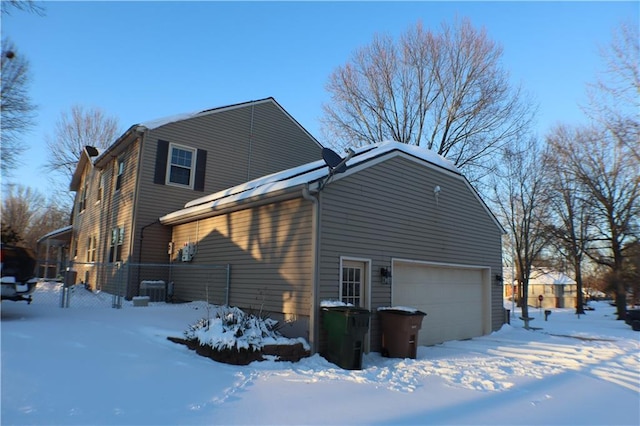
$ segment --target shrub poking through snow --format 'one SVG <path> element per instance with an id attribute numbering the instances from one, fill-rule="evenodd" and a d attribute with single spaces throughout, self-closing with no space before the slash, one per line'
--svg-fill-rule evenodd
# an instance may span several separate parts
<path id="1" fill-rule="evenodd" d="M 284 339 L 278 331 L 278 321 L 270 318 L 257 316 L 253 314 L 248 314 L 236 307 L 218 306 L 212 310 L 210 318 L 203 318 L 191 325 L 184 333 L 187 340 L 197 340 L 199 344 L 209 346 L 216 350 L 235 349 L 239 350 L 244 349 L 255 351 L 262 349 L 264 345 L 278 343 Z"/>

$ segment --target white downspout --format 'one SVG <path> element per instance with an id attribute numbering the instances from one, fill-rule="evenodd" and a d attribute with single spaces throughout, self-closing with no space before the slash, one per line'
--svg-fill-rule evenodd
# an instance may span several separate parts
<path id="1" fill-rule="evenodd" d="M 312 354 L 318 352 L 319 338 L 319 296 L 319 257 L 320 235 L 320 230 L 319 193 L 316 197 L 310 193 L 308 183 L 302 190 L 303 198 L 313 203 L 312 220 L 312 251 L 311 258 L 312 280 L 312 288 L 309 327 L 309 338 Z"/>

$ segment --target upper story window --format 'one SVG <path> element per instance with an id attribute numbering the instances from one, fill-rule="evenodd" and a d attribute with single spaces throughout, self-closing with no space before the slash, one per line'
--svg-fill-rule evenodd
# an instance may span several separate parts
<path id="1" fill-rule="evenodd" d="M 109 262 L 115 262 L 122 261 L 122 248 L 124 240 L 124 227 L 112 228 L 110 245 Z"/>
<path id="2" fill-rule="evenodd" d="M 87 201 L 88 185 L 86 182 L 82 187 L 78 201 L 78 210 L 79 212 L 83 212 L 86 208 Z"/>
<path id="3" fill-rule="evenodd" d="M 115 187 L 115 191 L 121 190 L 122 182 L 125 168 L 125 164 L 124 159 L 119 159 L 117 163 L 117 175 Z"/>
<path id="4" fill-rule="evenodd" d="M 196 151 L 194 149 L 182 146 L 171 144 L 169 152 L 169 158 L 167 170 L 167 184 L 174 184 L 189 187 L 189 188 L 193 187 Z"/>
<path id="5" fill-rule="evenodd" d="M 87 247 L 87 257 L 86 255 L 87 262 L 95 262 L 96 260 L 97 243 L 97 239 L 96 236 L 90 236 L 89 238 L 88 236 Z"/>
<path id="6" fill-rule="evenodd" d="M 96 202 L 100 202 L 102 200 L 104 189 L 104 172 L 100 172 L 99 176 L 98 185 L 97 197 Z"/>
<path id="7" fill-rule="evenodd" d="M 201 192 L 205 191 L 205 183 L 207 156 L 207 151 L 203 149 L 197 149 L 163 140 L 158 140 L 153 180 L 154 184 L 163 185 L 168 185 Z"/>

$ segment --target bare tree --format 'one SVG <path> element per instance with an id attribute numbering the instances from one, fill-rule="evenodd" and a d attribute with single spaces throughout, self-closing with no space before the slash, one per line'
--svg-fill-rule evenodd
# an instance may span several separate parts
<path id="1" fill-rule="evenodd" d="M 34 13 L 40 15 L 44 15 L 44 8 L 36 3 L 32 0 L 2 0 L 1 4 L 1 8 L 2 14 L 10 15 L 12 9 Z"/>
<path id="2" fill-rule="evenodd" d="M 5 192 L 2 201 L 2 219 L 3 241 L 11 239 L 11 241 L 30 248 L 36 252 L 37 248 L 37 241 L 41 236 L 68 224 L 69 213 L 59 207 L 53 198 L 47 199 L 39 191 L 20 185 L 9 185 L 4 188 Z"/>
<path id="3" fill-rule="evenodd" d="M 34 125 L 36 107 L 31 101 L 28 92 L 30 81 L 28 61 L 17 50 L 15 45 L 9 39 L 3 39 L 0 63 L 2 77 L 0 81 L 0 114 L 1 118 L 0 137 L 1 141 L 0 150 L 1 157 L 0 166 L 3 175 L 10 175 L 12 170 L 19 162 L 19 158 L 26 148 L 22 143 L 22 138 L 27 130 Z"/>
<path id="4" fill-rule="evenodd" d="M 584 314 L 582 266 L 588 248 L 592 238 L 590 232 L 593 225 L 593 207 L 590 199 L 589 193 L 570 165 L 570 159 L 565 158 L 567 146 L 575 146 L 575 141 L 579 138 L 567 126 L 558 126 L 551 131 L 547 138 L 548 150 L 545 157 L 546 166 L 546 183 L 550 209 L 552 213 L 550 217 L 549 230 L 560 252 L 572 268 L 577 285 L 577 293 L 576 314 Z"/>
<path id="5" fill-rule="evenodd" d="M 37 240 L 43 235 L 67 225 L 69 220 L 69 212 L 61 209 L 53 198 L 48 199 L 40 192 L 31 188 L 20 185 L 9 185 L 5 187 L 2 202 L 2 229 L 10 229 L 13 235 L 13 242 L 31 248 L 35 253 L 37 249 Z"/>
<path id="6" fill-rule="evenodd" d="M 593 210 L 593 242 L 587 249 L 586 253 L 592 260 L 609 268 L 611 272 L 609 275 L 615 287 L 618 320 L 626 317 L 626 292 L 621 275 L 624 268 L 625 248 L 639 237 L 640 203 L 640 163 L 631 155 L 627 146 L 619 144 L 617 138 L 608 128 L 602 129 L 592 127 L 580 129 L 574 133 L 572 138 L 566 138 L 562 144 L 555 145 L 559 156 L 564 159 L 566 167 L 570 168 L 585 192 L 585 201 L 589 202 Z"/>
<path id="7" fill-rule="evenodd" d="M 493 202 L 497 213 L 511 237 L 513 247 L 515 270 L 522 316 L 525 320 L 525 326 L 528 327 L 528 286 L 530 274 L 535 262 L 548 244 L 550 238 L 546 228 L 548 221 L 547 196 L 544 184 L 544 173 L 543 150 L 534 139 L 530 139 L 523 143 L 521 149 L 517 151 L 511 149 L 505 150 L 501 176 L 495 176 L 493 187 L 494 198 Z"/>
<path id="8" fill-rule="evenodd" d="M 63 112 L 57 122 L 53 136 L 47 135 L 46 139 L 50 154 L 47 162 L 46 169 L 60 176 L 66 183 L 70 182 L 81 153 L 85 146 L 93 146 L 100 149 L 106 148 L 112 144 L 118 135 L 118 122 L 116 118 L 108 116 L 100 108 L 87 108 L 77 105 L 68 112 Z"/>
<path id="9" fill-rule="evenodd" d="M 588 85 L 589 103 L 583 108 L 589 117 L 603 124 L 619 144 L 625 145 L 631 155 L 635 157 L 636 161 L 640 161 L 640 41 L 637 24 L 628 22 L 622 24 L 614 31 L 611 43 L 606 47 L 601 49 L 601 55 L 605 64 L 605 70 L 599 76 L 596 83 Z"/>
<path id="10" fill-rule="evenodd" d="M 30 224 L 36 214 L 44 205 L 44 197 L 37 191 L 31 188 L 20 185 L 10 185 L 6 188 L 6 193 L 3 194 L 2 209 L 2 220 L 3 224 L 9 226 L 18 235 L 20 240 L 24 240 Z"/>
<path id="11" fill-rule="evenodd" d="M 358 146 L 390 139 L 400 142 L 425 147 L 451 159 L 473 180 L 482 177 L 492 167 L 490 159 L 520 134 L 531 121 L 531 107 L 522 101 L 519 90 L 513 89 L 508 82 L 508 75 L 501 66 L 502 48 L 489 39 L 485 31 L 475 29 L 467 19 L 461 19 L 452 26 L 443 23 L 440 34 L 425 30 L 420 23 L 406 32 L 397 42 L 388 36 L 376 36 L 371 44 L 356 51 L 347 64 L 336 69 L 329 78 L 327 89 L 331 95 L 331 103 L 324 105 L 323 132 L 336 140 L 335 144 Z"/>

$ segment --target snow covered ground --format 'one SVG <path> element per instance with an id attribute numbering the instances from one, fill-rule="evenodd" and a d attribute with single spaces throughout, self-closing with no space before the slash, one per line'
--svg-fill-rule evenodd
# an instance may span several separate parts
<path id="1" fill-rule="evenodd" d="M 111 309 L 110 298 L 101 306 L 76 303 L 67 309 L 58 308 L 54 298 L 45 298 L 46 284 L 35 293 L 33 304 L 6 302 L 1 304 L 1 425 L 90 425 L 339 424 L 400 425 L 406 424 L 539 425 L 640 425 L 640 333 L 615 318 L 614 308 L 605 302 L 591 303 L 595 310 L 579 318 L 570 309 L 554 309 L 547 322 L 535 308 L 533 325 L 543 330 L 525 331 L 520 320 L 512 319 L 513 324 L 485 337 L 419 348 L 417 360 L 383 358 L 377 352 L 364 355 L 362 371 L 346 371 L 315 355 L 297 363 L 265 361 L 240 367 L 217 363 L 168 340 L 167 336 L 181 337 L 188 326 L 206 315 L 204 302 L 176 305 L 150 303 L 149 307 L 134 307 L 126 301 L 122 309 Z"/>

